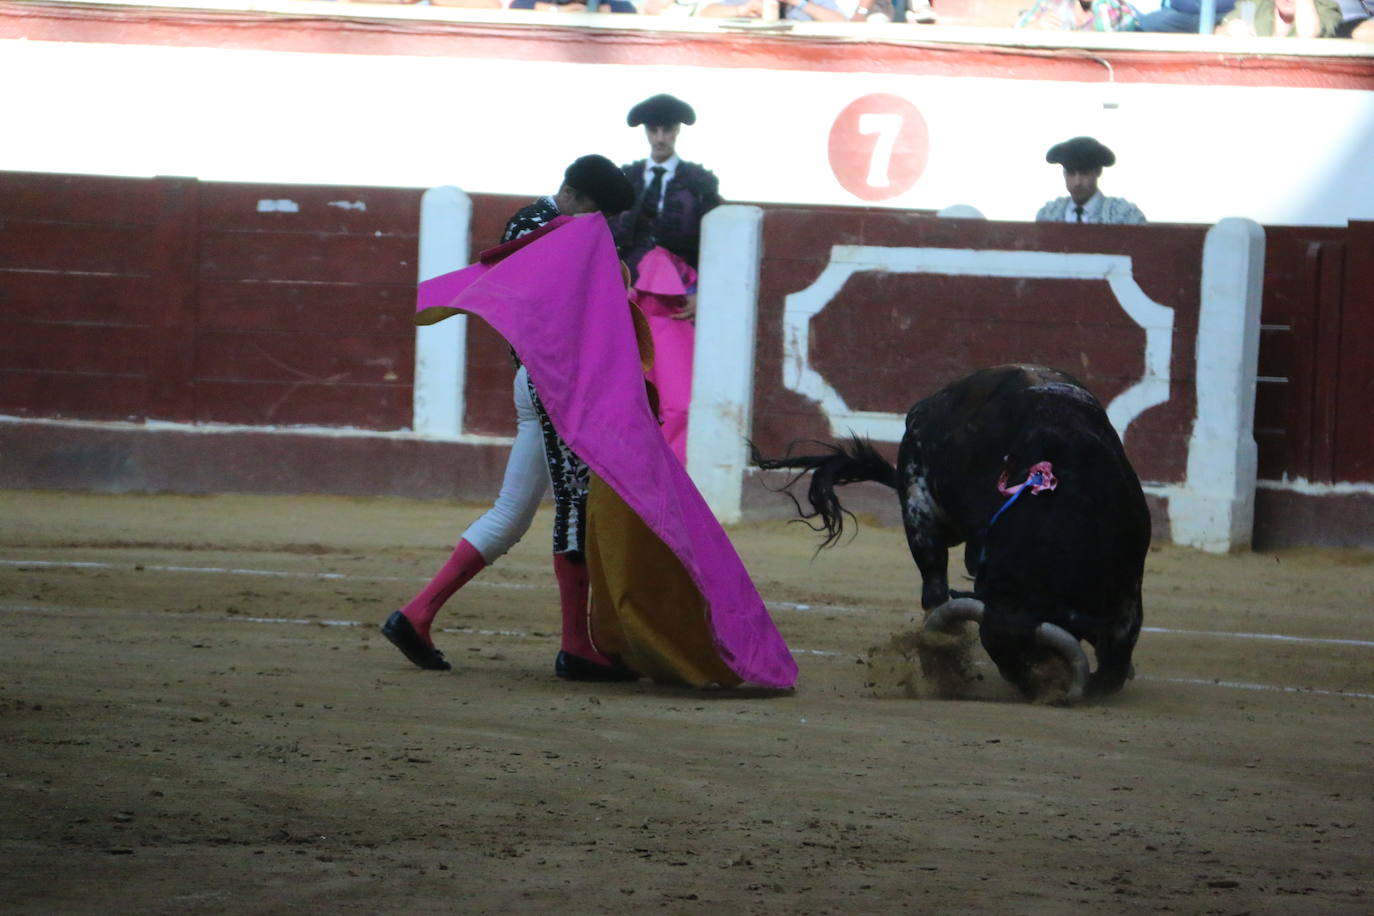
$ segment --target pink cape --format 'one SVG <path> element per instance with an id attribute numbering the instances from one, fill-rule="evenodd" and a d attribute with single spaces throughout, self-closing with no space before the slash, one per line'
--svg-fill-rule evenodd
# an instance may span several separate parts
<path id="1" fill-rule="evenodd" d="M 635 288 L 638 294 L 637 302 L 648 323 L 654 346 L 654 363 L 647 375 L 659 393 L 659 411 L 663 420 L 661 431 L 679 461 L 685 465 L 694 352 L 694 323 L 673 317 L 684 306 L 689 284 L 694 286 L 697 274 L 686 262 L 661 247 L 656 247 L 648 252 L 638 264 Z"/>
<path id="2" fill-rule="evenodd" d="M 735 549 L 663 437 L 649 405 L 618 256 L 604 218 L 597 214 L 568 221 L 494 264 L 482 263 L 420 283 L 415 323 L 424 325 L 461 311 L 482 317 L 512 345 L 525 367 L 558 434 L 674 553 L 701 594 L 715 645 L 723 662 L 745 682 L 773 688 L 792 687 L 798 669 Z"/>

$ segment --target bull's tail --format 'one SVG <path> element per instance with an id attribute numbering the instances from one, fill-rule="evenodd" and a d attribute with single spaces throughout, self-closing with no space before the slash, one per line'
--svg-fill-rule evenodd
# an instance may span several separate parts
<path id="1" fill-rule="evenodd" d="M 831 546 L 838 541 L 843 531 L 845 515 L 854 516 L 842 507 L 835 492 L 836 487 L 862 481 L 877 482 L 895 490 L 897 486 L 897 470 L 866 440 L 853 435 L 845 444 L 814 443 L 827 451 L 822 455 L 793 455 L 791 445 L 786 456 L 775 459 L 764 458 L 753 443 L 749 442 L 753 465 L 763 469 L 791 469 L 799 472 L 780 488 L 793 500 L 801 520 L 825 536 L 820 548 Z M 807 474 L 811 475 L 807 496 L 811 511 L 804 510 L 789 488 Z"/>

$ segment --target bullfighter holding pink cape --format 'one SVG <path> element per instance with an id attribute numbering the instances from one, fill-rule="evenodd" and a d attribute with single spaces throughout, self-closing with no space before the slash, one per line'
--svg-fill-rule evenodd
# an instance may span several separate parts
<path id="1" fill-rule="evenodd" d="M 492 263 L 482 263 L 420 283 L 415 323 L 429 324 L 463 311 L 481 317 L 508 341 L 521 360 L 559 436 L 588 465 L 594 475 L 588 502 L 587 558 L 591 580 L 590 629 L 597 648 L 654 680 L 698 686 L 751 684 L 784 689 L 796 683 L 797 667 L 736 551 L 662 435 L 648 397 L 637 339 L 634 308 L 628 303 L 621 265 L 604 217 L 594 214 L 572 219 Z"/>
<path id="2" fill-rule="evenodd" d="M 690 287 L 695 288 L 696 272 L 690 265 L 664 248 L 655 247 L 640 260 L 634 285 L 637 304 L 647 320 L 653 342 L 654 358 L 647 375 L 659 394 L 659 412 L 663 420 L 662 433 L 679 462 L 685 465 L 694 352 L 694 323 L 680 317 L 679 313 Z"/>

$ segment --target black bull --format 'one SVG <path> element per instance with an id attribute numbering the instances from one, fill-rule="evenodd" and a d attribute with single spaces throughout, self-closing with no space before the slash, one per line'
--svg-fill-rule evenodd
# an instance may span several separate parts
<path id="1" fill-rule="evenodd" d="M 908 413 L 896 469 L 868 443 L 857 438 L 822 455 L 764 459 L 755 452 L 755 463 L 764 468 L 792 468 L 811 474 L 808 498 L 813 510 L 802 517 L 820 520 L 829 547 L 841 536 L 844 511 L 834 492 L 838 485 L 868 480 L 897 490 L 909 547 L 923 579 L 921 604 L 930 614 L 926 626 L 946 626 L 952 617 L 978 620 L 981 642 L 1003 676 L 1029 697 L 1037 693 L 1031 668 L 1051 652 L 1063 654 L 1079 675 L 1070 696 L 1112 694 L 1132 675 L 1131 657 L 1142 623 L 1141 581 L 1152 525 L 1139 481 L 1101 404 L 1069 374 L 1048 368 L 1012 365 L 980 370 L 914 405 Z M 974 594 L 951 597 L 947 575 L 949 548 L 966 542 L 965 565 L 974 582 Z M 1042 489 L 1009 496 L 1012 487 L 1033 477 Z M 1093 645 L 1098 667 L 1090 673 L 1079 640 Z"/>

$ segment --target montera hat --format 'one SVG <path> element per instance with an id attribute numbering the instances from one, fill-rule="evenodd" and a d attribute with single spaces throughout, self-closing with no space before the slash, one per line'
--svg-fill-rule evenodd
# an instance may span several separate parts
<path id="1" fill-rule="evenodd" d="M 601 212 L 609 217 L 626 210 L 635 203 L 636 197 L 632 184 L 619 167 L 606 157 L 594 153 L 577 158 L 565 171 L 564 183 L 591 198 Z"/>
<path id="2" fill-rule="evenodd" d="M 658 94 L 642 101 L 631 108 L 627 117 L 627 123 L 631 128 L 642 124 L 654 126 L 681 124 L 693 125 L 697 117 L 691 106 L 676 97 L 666 94 Z"/>
<path id="3" fill-rule="evenodd" d="M 1068 171 L 1089 171 L 1114 165 L 1116 159 L 1114 154 L 1108 147 L 1091 137 L 1081 136 L 1053 145 L 1046 155 L 1046 162 L 1062 165 Z"/>

